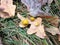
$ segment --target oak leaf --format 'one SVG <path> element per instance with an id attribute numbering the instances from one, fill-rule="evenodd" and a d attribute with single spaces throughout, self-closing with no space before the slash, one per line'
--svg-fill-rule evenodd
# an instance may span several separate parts
<path id="1" fill-rule="evenodd" d="M 21 0 L 21 1 L 23 4 L 26 5 L 27 8 L 29 12 L 30 15 L 35 17 L 39 15 L 39 16 L 43 16 L 39 14 L 44 14 L 50 11 L 49 10 L 50 10 L 50 7 L 49 6 L 50 6 L 50 4 L 52 3 L 53 0 Z M 49 6 L 47 6 L 47 12 L 44 11 L 41 9 L 43 7 L 43 5 L 46 5 L 46 2 Z M 45 15 L 43 15 L 44 17 Z M 49 14 L 49 13 L 48 14 Z M 48 16 L 49 16 L 49 15 Z"/>
<path id="2" fill-rule="evenodd" d="M 60 32 L 58 28 L 57 27 L 53 27 L 53 26 L 49 28 L 45 28 L 47 29 L 45 30 L 53 35 L 59 34 L 60 36 Z"/>
<path id="3" fill-rule="evenodd" d="M 0 3 L 1 3 L 0 8 L 0 17 L 5 18 L 9 18 L 15 15 L 15 11 L 16 7 L 17 6 L 13 5 L 13 0 L 1 0 Z"/>
<path id="4" fill-rule="evenodd" d="M 29 18 L 25 18 L 28 19 L 30 25 L 30 28 L 29 27 L 27 31 L 28 34 L 35 34 L 37 36 L 41 38 L 45 38 L 46 35 L 44 30 L 44 25 L 42 24 L 42 19 L 40 17 L 38 17 L 34 21 L 31 21 Z M 25 19 L 24 17 L 23 17 L 19 13 L 17 14 L 18 18 L 21 20 L 23 19 Z M 26 26 L 24 26 L 23 24 L 21 24 L 21 22 L 19 24 L 20 27 L 26 27 Z M 35 24 L 38 23 L 38 25 Z M 21 26 L 22 25 L 22 26 Z"/>

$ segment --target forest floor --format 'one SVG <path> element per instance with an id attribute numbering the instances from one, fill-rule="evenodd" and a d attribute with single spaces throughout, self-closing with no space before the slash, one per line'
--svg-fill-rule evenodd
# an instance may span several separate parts
<path id="1" fill-rule="evenodd" d="M 31 35 L 27 34 L 27 31 L 28 27 L 26 28 L 22 28 L 18 26 L 20 24 L 17 24 L 21 21 L 17 16 L 18 11 L 23 17 L 25 17 L 29 14 L 26 13 L 29 11 L 26 10 L 26 6 L 21 3 L 19 2 L 21 1 L 14 0 L 14 4 L 16 5 L 16 11 L 15 15 L 17 15 L 11 18 L 6 19 L 0 18 L 0 36 L 1 38 L 2 36 L 2 40 L 0 37 L 0 44 L 1 45 L 5 44 L 3 45 L 60 45 L 60 43 L 58 39 L 58 35 L 54 35 L 54 37 L 51 33 L 47 32 L 46 33 L 47 37 L 44 39 L 42 39 L 33 34 Z M 60 4 L 60 2 L 59 0 L 57 5 L 57 3 L 52 3 L 51 6 L 51 10 L 50 10 L 54 16 L 56 15 L 60 18 L 60 8 L 58 8 Z M 50 22 L 43 21 L 45 22 L 44 26 L 45 25 L 49 27 L 50 26 L 49 23 Z M 58 27 L 58 29 L 60 25 L 60 21 Z M 48 25 L 46 25 L 47 23 Z M 59 5 L 58 6 L 58 4 L 59 4 Z M 52 30 L 53 30 L 53 29 L 52 28 Z M 60 20 L 60 19 L 59 19 L 59 20 Z M 3 43 L 3 44 L 2 44 L 2 43 Z"/>

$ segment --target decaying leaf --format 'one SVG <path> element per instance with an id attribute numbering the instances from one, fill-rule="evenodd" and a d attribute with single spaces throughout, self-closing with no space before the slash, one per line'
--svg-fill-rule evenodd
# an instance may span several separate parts
<path id="1" fill-rule="evenodd" d="M 44 29 L 44 25 L 42 25 L 42 19 L 41 18 L 37 18 L 36 20 L 35 18 L 35 22 L 34 20 L 31 24 L 30 22 L 31 25 L 27 32 L 29 34 L 31 34 L 36 33 L 34 34 L 41 38 L 44 38 L 46 35 Z M 34 24 L 39 23 L 38 26 Z"/>
<path id="2" fill-rule="evenodd" d="M 26 6 L 28 10 L 30 15 L 35 17 L 41 14 L 43 14 L 47 13 L 45 12 L 40 8 L 47 3 L 49 6 L 51 4 L 53 0 L 21 0 L 21 1 L 25 6 L 26 4 Z M 50 9 L 48 5 L 47 7 L 49 8 L 46 10 L 49 10 Z M 50 11 L 48 11 L 48 12 L 49 12 Z M 44 16 L 45 16 L 46 15 L 44 15 Z"/>
<path id="3" fill-rule="evenodd" d="M 42 23 L 42 19 L 39 17 L 37 18 L 33 21 L 32 21 L 28 18 L 27 18 L 29 22 L 30 26 L 31 25 L 29 29 L 27 31 L 28 34 L 32 34 L 36 33 L 34 34 L 41 38 L 44 38 L 46 35 L 44 29 L 44 25 Z M 23 18 L 20 14 L 19 16 L 19 12 L 18 15 L 17 15 L 20 20 L 21 18 L 21 20 L 26 18 Z M 22 27 L 25 27 L 23 24 L 19 23 L 20 28 L 22 24 Z"/>
<path id="4" fill-rule="evenodd" d="M 60 32 L 58 28 L 57 27 L 53 27 L 53 26 L 49 28 L 45 28 L 47 29 L 45 30 L 53 35 L 59 34 L 60 36 Z"/>
<path id="5" fill-rule="evenodd" d="M 18 13 L 17 15 L 20 20 L 22 21 L 22 20 L 26 19 Z M 21 23 L 20 21 L 19 26 L 23 28 L 27 26 L 25 25 L 23 25 L 22 22 Z"/>
<path id="6" fill-rule="evenodd" d="M 41 25 L 37 27 L 34 25 L 30 25 L 32 26 L 28 29 L 27 33 L 30 34 L 36 33 L 35 34 L 35 35 L 41 38 L 44 38 L 46 35 L 44 29 L 44 25 Z"/>
<path id="7" fill-rule="evenodd" d="M 48 23 L 49 21 L 53 26 L 58 27 L 59 21 L 59 17 L 57 16 L 52 17 L 54 16 L 50 17 L 52 18 L 47 19 Z"/>
<path id="8" fill-rule="evenodd" d="M 36 20 L 30 23 L 31 25 L 27 32 L 28 34 L 32 34 L 37 32 L 38 30 L 39 25 L 41 25 L 42 21 L 42 19 L 41 18 L 37 18 Z M 36 22 L 40 24 L 37 26 L 35 24 Z"/>
<path id="9" fill-rule="evenodd" d="M 60 42 L 60 35 L 58 35 L 58 39 Z M 60 25 L 59 27 L 59 32 L 60 30 Z"/>
<path id="10" fill-rule="evenodd" d="M 36 34 L 38 37 L 43 38 L 46 36 L 44 29 L 44 25 L 43 25 L 39 26 L 38 30 L 39 29 Z"/>
<path id="11" fill-rule="evenodd" d="M 13 5 L 13 0 L 0 0 L 1 5 L 0 6 L 0 17 L 4 18 L 8 18 L 14 16 L 15 15 L 15 11 L 16 7 L 17 6 Z"/>

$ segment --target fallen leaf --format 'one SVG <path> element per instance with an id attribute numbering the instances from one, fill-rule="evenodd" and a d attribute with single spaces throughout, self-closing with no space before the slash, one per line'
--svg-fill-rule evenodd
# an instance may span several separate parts
<path id="1" fill-rule="evenodd" d="M 17 17 L 22 21 L 22 20 L 27 19 L 25 18 L 21 15 L 18 13 L 17 12 Z M 19 26 L 23 28 L 27 26 L 25 25 L 23 25 L 22 22 L 21 22 L 20 21 Z"/>
<path id="2" fill-rule="evenodd" d="M 27 32 L 28 34 L 32 34 L 38 31 L 38 26 L 35 26 L 35 23 L 38 22 L 40 26 L 42 22 L 42 19 L 41 18 L 37 18 L 36 20 L 32 22 L 31 20 L 30 23 L 31 25 Z"/>
<path id="3" fill-rule="evenodd" d="M 42 15 L 39 14 L 45 14 L 46 12 L 41 9 L 43 5 L 45 5 L 47 3 L 48 5 L 50 5 L 52 2 L 53 0 L 21 0 L 21 2 L 26 6 L 29 12 L 30 15 L 35 17 L 39 15 L 42 16 Z M 48 12 L 49 12 L 49 10 L 50 8 L 48 8 Z M 44 17 L 45 15 L 43 15 Z M 50 14 L 48 13 L 48 14 Z M 49 7 L 49 6 L 48 6 Z M 49 16 L 49 15 L 48 15 Z"/>
<path id="4" fill-rule="evenodd" d="M 53 35 L 60 34 L 60 32 L 58 28 L 57 27 L 53 27 L 53 26 L 49 28 L 45 28 L 47 29 L 45 30 Z"/>
<path id="5" fill-rule="evenodd" d="M 31 24 L 30 22 L 31 25 L 29 29 L 27 31 L 28 34 L 32 34 L 35 33 L 35 35 L 41 38 L 45 38 L 46 35 L 44 29 L 44 25 L 42 25 L 42 19 L 41 18 L 37 18 L 36 20 L 35 18 L 35 22 L 34 20 Z M 37 26 L 36 25 L 35 26 L 36 22 L 40 24 Z"/>
<path id="6" fill-rule="evenodd" d="M 39 29 L 36 34 L 37 36 L 41 38 L 45 38 L 46 35 L 44 29 L 44 25 L 39 26 L 37 29 Z"/>
<path id="7" fill-rule="evenodd" d="M 58 16 L 54 16 L 55 17 L 48 18 L 50 19 L 46 21 L 50 22 L 53 26 L 58 27 L 59 21 L 59 17 Z"/>
<path id="8" fill-rule="evenodd" d="M 13 0 L 1 0 L 0 3 L 1 3 L 0 7 L 1 11 L 0 9 L 0 15 L 1 13 L 0 17 L 4 18 L 8 18 L 14 16 L 15 15 L 15 11 L 16 7 L 17 6 L 13 5 Z"/>
<path id="9" fill-rule="evenodd" d="M 58 36 L 58 40 L 60 41 L 60 33 Z M 60 30 L 60 25 L 59 27 L 59 32 Z"/>
<path id="10" fill-rule="evenodd" d="M 28 19 L 30 25 L 31 25 L 29 29 L 27 31 L 28 34 L 34 34 L 39 37 L 41 38 L 45 38 L 46 35 L 44 29 L 44 25 L 42 23 L 42 19 L 39 17 L 37 18 L 33 21 L 32 21 L 27 17 L 26 19 Z M 20 14 L 19 16 L 19 12 L 18 15 L 17 15 L 20 20 L 21 20 L 26 18 L 22 17 Z M 23 25 L 24 24 L 19 23 L 19 26 L 25 28 L 23 27 L 27 27 Z M 38 25 L 35 24 L 38 23 Z"/>
<path id="11" fill-rule="evenodd" d="M 35 25 L 31 25 L 27 32 L 28 34 L 32 34 L 37 32 L 38 30 L 36 26 Z M 32 29 L 32 27 L 33 27 L 33 28 Z"/>
<path id="12" fill-rule="evenodd" d="M 27 26 L 23 25 L 20 21 L 19 26 L 23 28 Z"/>

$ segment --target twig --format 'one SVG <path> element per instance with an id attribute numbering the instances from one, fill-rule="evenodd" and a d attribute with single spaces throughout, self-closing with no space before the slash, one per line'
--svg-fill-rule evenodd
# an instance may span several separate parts
<path id="1" fill-rule="evenodd" d="M 1 36 L 0 39 L 0 45 L 4 45 L 2 43 Z"/>

